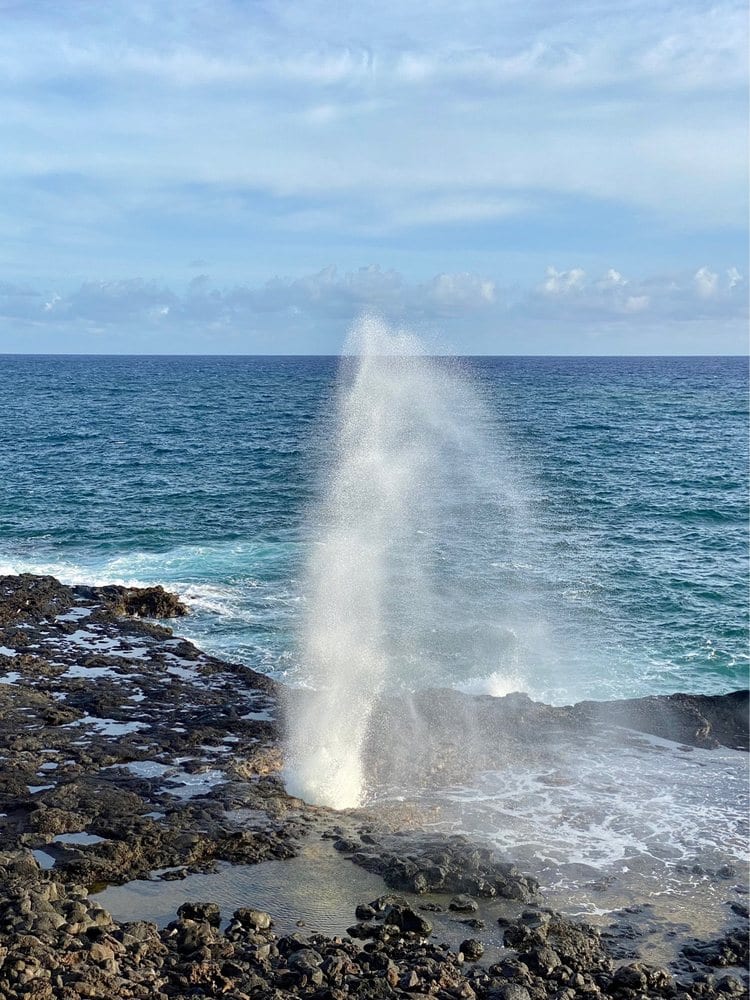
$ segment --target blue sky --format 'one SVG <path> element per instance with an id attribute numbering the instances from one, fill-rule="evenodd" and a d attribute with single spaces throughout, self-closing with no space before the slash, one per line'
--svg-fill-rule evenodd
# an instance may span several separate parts
<path id="1" fill-rule="evenodd" d="M 747 22 L 744 3 L 585 0 L 570 6 L 540 0 L 322 3 L 233 0 L 111 0 L 106 3 L 0 0 L 0 221 L 0 352 L 336 353 L 355 315 L 369 309 L 425 334 L 435 349 L 467 353 L 745 353 L 747 342 Z"/>

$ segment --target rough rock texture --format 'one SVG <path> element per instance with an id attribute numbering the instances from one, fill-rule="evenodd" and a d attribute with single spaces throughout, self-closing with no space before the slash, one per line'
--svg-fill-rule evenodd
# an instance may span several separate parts
<path id="1" fill-rule="evenodd" d="M 748 751 L 749 715 L 749 692 L 745 690 L 722 695 L 677 694 L 611 702 L 583 702 L 573 707 L 575 715 L 582 724 L 598 723 L 608 726 L 619 725 L 693 746 L 713 748 L 721 746 Z"/>
<path id="2" fill-rule="evenodd" d="M 429 995 L 445 1000 L 530 1000 L 611 997 L 617 1000 L 716 998 L 747 996 L 747 908 L 735 899 L 729 928 L 714 941 L 690 941 L 671 970 L 615 954 L 615 938 L 541 907 L 536 881 L 464 837 L 441 837 L 409 829 L 406 811 L 399 831 L 366 814 L 333 815 L 287 796 L 279 778 L 278 685 L 247 668 L 211 657 L 144 616 L 164 618 L 185 613 L 178 599 L 160 589 L 68 587 L 49 577 L 0 577 L 0 999 L 35 1000 L 226 997 L 235 1000 L 305 996 L 325 1000 Z M 173 921 L 162 929 L 147 921 L 118 922 L 89 896 L 89 889 L 161 871 L 164 879 L 213 868 L 217 860 L 247 863 L 292 857 L 303 838 L 322 836 L 333 840 L 342 858 L 380 875 L 394 892 L 359 904 L 348 937 L 277 933 L 271 914 L 248 905 L 223 916 L 214 900 L 192 899 L 180 906 Z M 433 692 L 425 699 L 443 743 L 425 740 L 423 757 L 403 766 L 444 779 L 461 763 L 457 752 L 468 733 L 485 743 L 477 764 L 493 759 L 515 735 L 546 734 L 559 727 L 639 725 L 654 733 L 661 717 L 650 698 L 606 708 L 591 703 L 553 710 L 524 698 L 474 699 L 452 692 Z M 746 740 L 745 695 L 703 700 L 677 695 L 669 702 L 667 734 L 704 746 Z M 510 908 L 501 933 L 477 911 L 489 901 Z M 453 949 L 441 942 L 441 920 L 454 921 L 457 935 Z"/>
<path id="3" fill-rule="evenodd" d="M 594 927 L 572 923 L 553 911 L 526 910 L 504 931 L 508 948 L 498 961 L 483 962 L 484 947 L 480 939 L 468 938 L 454 951 L 428 937 L 430 925 L 398 897 L 383 897 L 366 904 L 377 916 L 369 931 L 350 937 L 275 933 L 272 914 L 244 908 L 224 920 L 216 904 L 196 900 L 181 906 L 176 919 L 162 929 L 146 921 L 119 923 L 88 898 L 84 886 L 61 883 L 39 871 L 28 851 L 0 854 L 0 995 L 7 1000 L 78 1000 L 84 998 L 149 999 L 226 996 L 234 1000 L 303 996 L 320 1000 L 428 995 L 447 1000 L 572 1000 L 579 997 L 625 1000 L 739 997 L 747 994 L 741 969 L 716 977 L 704 969 L 686 983 L 666 969 L 636 962 L 614 968 Z"/>
<path id="4" fill-rule="evenodd" d="M 153 618 L 166 618 L 185 615 L 188 611 L 187 606 L 174 595 L 160 586 L 140 588 L 110 585 L 101 587 L 67 587 L 52 577 L 25 574 L 18 576 L 0 576 L 0 625 L 9 625 L 22 620 L 35 623 L 45 619 L 50 620 L 72 607 L 71 595 L 76 600 L 84 600 L 105 609 L 114 616 L 130 615 Z"/>
<path id="5" fill-rule="evenodd" d="M 0 849 L 24 847 L 43 849 L 54 861 L 56 878 L 72 882 L 120 882 L 165 867 L 204 868 L 217 859 L 247 863 L 291 856 L 309 820 L 299 802 L 288 798 L 279 779 L 276 685 L 269 678 L 208 656 L 161 625 L 142 620 L 133 614 L 179 614 L 184 606 L 161 588 L 66 587 L 51 577 L 0 577 L 0 737 L 0 814 Z M 254 810 L 257 817 L 254 830 L 231 818 L 235 809 Z M 60 834 L 94 834 L 95 843 L 53 842 Z"/>
<path id="6" fill-rule="evenodd" d="M 188 613 L 188 607 L 173 594 L 167 591 L 161 586 L 156 586 L 141 588 L 130 588 L 118 586 L 108 586 L 95 588 L 77 588 L 80 595 L 86 599 L 100 602 L 114 615 L 122 616 L 127 615 L 150 618 L 167 618 L 183 616 Z"/>
<path id="7" fill-rule="evenodd" d="M 25 574 L 20 576 L 0 576 L 0 626 L 8 626 L 22 621 L 37 622 L 45 618 L 50 618 L 70 608 L 72 601 L 71 589 L 58 582 L 54 577 Z"/>
<path id="8" fill-rule="evenodd" d="M 499 861 L 492 850 L 475 845 L 463 836 L 431 837 L 416 835 L 404 836 L 384 834 L 378 836 L 368 833 L 366 842 L 342 838 L 335 842 L 336 849 L 349 854 L 353 863 L 382 876 L 388 887 L 417 894 L 434 893 L 467 894 L 486 898 L 499 897 L 522 901 L 531 901 L 539 891 L 536 879 L 523 875 L 511 864 Z"/>
<path id="9" fill-rule="evenodd" d="M 526 910 L 515 924 L 505 931 L 505 943 L 517 951 L 521 960 L 538 972 L 548 974 L 561 965 L 569 966 L 574 972 L 592 971 L 609 972 L 612 968 L 612 961 L 604 951 L 598 929 L 583 923 L 575 924 L 552 912 L 541 910 Z"/>

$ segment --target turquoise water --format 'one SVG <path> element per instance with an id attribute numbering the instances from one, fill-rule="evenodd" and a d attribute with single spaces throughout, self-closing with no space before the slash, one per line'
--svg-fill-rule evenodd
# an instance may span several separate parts
<path id="1" fill-rule="evenodd" d="M 608 359 L 499 358 L 462 361 L 489 401 L 527 511 L 520 547 L 510 554 L 491 527 L 465 559 L 474 584 L 470 621 L 465 610 L 449 654 L 414 675 L 493 694 L 519 688 L 551 701 L 677 691 L 723 692 L 747 684 L 748 454 L 747 361 L 733 358 Z M 51 572 L 66 581 L 163 583 L 183 593 L 194 611 L 178 628 L 210 650 L 294 682 L 298 663 L 294 637 L 306 597 L 300 569 L 318 530 L 310 511 L 330 449 L 330 405 L 338 364 L 333 358 L 13 357 L 0 357 L 0 572 Z M 509 631 L 503 612 L 511 594 L 523 611 Z M 462 566 L 455 567 L 459 599 Z"/>

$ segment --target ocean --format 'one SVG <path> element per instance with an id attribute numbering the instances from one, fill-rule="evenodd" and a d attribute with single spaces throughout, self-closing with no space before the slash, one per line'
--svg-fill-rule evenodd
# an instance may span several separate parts
<path id="1" fill-rule="evenodd" d="M 748 685 L 748 367 L 744 358 L 513 358 L 437 359 L 475 387 L 484 424 L 477 440 L 463 440 L 450 411 L 455 399 L 436 400 L 436 409 L 455 435 L 451 455 L 462 475 L 440 475 L 446 505 L 438 517 L 422 517 L 422 507 L 409 507 L 409 483 L 394 477 L 399 508 L 380 489 L 380 528 L 396 525 L 399 543 L 434 574 L 438 605 L 410 604 L 410 570 L 392 551 L 388 562 L 403 578 L 372 580 L 381 620 L 421 619 L 389 680 L 407 689 L 429 684 L 496 696 L 517 690 L 554 704 L 672 692 L 723 693 Z M 308 567 L 330 529 L 320 497 L 339 449 L 335 420 L 340 361 L 330 357 L 119 357 L 5 356 L 0 359 L 0 573 L 50 573 L 65 582 L 161 584 L 181 594 L 192 612 L 176 628 L 204 649 L 296 685 L 312 685 L 301 636 L 311 603 Z M 657 738 L 630 736 L 620 745 L 585 733 L 556 747 L 551 757 L 509 758 L 499 770 L 467 776 L 467 784 L 438 790 L 391 787 L 371 790 L 368 805 L 418 810 L 426 827 L 483 838 L 540 878 L 550 903 L 597 918 L 647 898 L 659 915 L 713 933 L 725 917 L 727 893 L 747 862 L 747 756 L 736 750 L 686 748 Z M 461 495 L 460 484 L 472 481 L 503 497 Z M 356 565 L 357 593 L 367 593 L 368 566 Z M 346 604 L 346 578 L 339 573 L 335 590 Z M 367 481 L 356 499 L 367 519 Z"/>
<path id="2" fill-rule="evenodd" d="M 471 557 L 473 577 L 483 580 L 473 617 L 481 620 L 482 642 L 458 642 L 445 662 L 434 664 L 428 680 L 497 695 L 518 689 L 553 703 L 681 691 L 719 693 L 747 685 L 748 660 L 748 366 L 744 358 L 512 358 L 464 358 L 457 363 L 487 400 L 525 511 L 521 543 L 510 553 L 490 527 Z M 339 362 L 333 357 L 139 357 L 5 356 L 0 359 L 0 572 L 50 572 L 66 582 L 161 583 L 183 595 L 193 612 L 179 630 L 208 650 L 293 683 L 300 677 L 298 630 L 306 599 L 301 569 L 317 541 L 314 504 L 333 447 L 330 415 Z M 512 591 L 521 598 L 510 631 L 502 612 Z"/>

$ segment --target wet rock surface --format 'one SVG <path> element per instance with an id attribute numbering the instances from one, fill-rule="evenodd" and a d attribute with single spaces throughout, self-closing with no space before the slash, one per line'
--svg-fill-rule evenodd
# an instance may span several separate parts
<path id="1" fill-rule="evenodd" d="M 467 759 L 471 759 L 478 771 L 495 769 L 511 756 L 522 753 L 526 759 L 547 755 L 561 739 L 568 740 L 580 734 L 600 735 L 607 744 L 627 743 L 640 733 L 697 748 L 714 749 L 720 747 L 749 751 L 750 698 L 747 690 L 712 696 L 680 694 L 604 702 L 584 701 L 571 706 L 553 706 L 532 700 L 527 694 L 516 693 L 501 697 L 482 696 L 470 697 L 453 689 L 422 690 L 397 701 L 385 698 L 374 712 L 364 750 L 368 771 L 384 784 L 403 783 L 436 784 L 460 783 L 465 779 Z M 382 755 L 382 732 L 389 732 L 388 755 Z"/>
<path id="2" fill-rule="evenodd" d="M 539 886 L 535 879 L 523 875 L 511 864 L 499 861 L 490 849 L 479 847 L 463 836 L 431 837 L 413 833 L 404 834 L 390 833 L 375 835 L 370 832 L 362 842 L 344 838 L 336 841 L 334 846 L 363 868 L 381 875 L 389 887 L 419 895 L 427 893 L 459 893 L 451 902 L 451 908 L 471 911 L 471 902 L 465 894 L 488 898 L 497 897 L 528 902 L 537 896 Z"/>
<path id="3" fill-rule="evenodd" d="M 573 714 L 580 724 L 602 723 L 608 726 L 619 725 L 692 746 L 714 748 L 721 746 L 748 752 L 750 714 L 748 710 L 750 702 L 748 690 L 721 695 L 695 695 L 682 693 L 610 702 L 582 702 L 573 707 Z"/>
<path id="4" fill-rule="evenodd" d="M 248 863 L 291 856 L 311 820 L 280 784 L 275 684 L 269 678 L 206 655 L 162 625 L 137 617 L 146 610 L 180 615 L 182 604 L 160 588 L 66 587 L 49 577 L 0 577 L 0 735 L 3 758 L 0 785 L 0 848 L 21 847 L 43 850 L 54 865 L 55 879 L 88 884 L 129 880 L 162 868 L 204 869 L 218 860 Z M 258 817 L 252 829 L 232 816 L 238 811 L 253 810 Z"/>
<path id="5" fill-rule="evenodd" d="M 747 908 L 735 898 L 723 934 L 713 941 L 684 941 L 677 961 L 669 970 L 640 961 L 623 917 L 607 933 L 544 908 L 535 880 L 466 838 L 430 835 L 360 814 L 332 814 L 288 797 L 279 778 L 278 686 L 262 674 L 209 656 L 150 618 L 180 616 L 185 610 L 177 598 L 158 588 L 66 587 L 50 577 L 0 577 L 0 998 L 77 1000 L 83 997 L 136 998 L 228 997 L 237 1000 L 305 995 L 325 999 L 427 996 L 486 1000 L 593 997 L 682 999 L 747 996 Z M 116 921 L 91 895 L 104 885 L 211 871 L 220 862 L 245 865 L 294 857 L 305 839 L 324 837 L 334 843 L 341 860 L 381 876 L 388 891 L 351 909 L 347 936 L 278 932 L 273 913 L 248 905 L 224 914 L 211 898 L 186 900 L 164 928 L 146 920 Z M 742 699 L 675 702 L 685 739 L 742 741 Z M 558 724 L 601 724 L 600 709 L 585 705 L 559 711 Z M 533 725 L 545 708 L 518 696 L 505 705 L 521 725 Z M 484 725 L 497 744 L 497 706 L 486 705 Z M 434 701 L 459 712 L 463 697 L 446 691 Z M 502 924 L 486 919 L 483 904 L 503 905 Z M 443 940 L 447 920 L 455 928 L 452 946 Z M 653 708 L 638 708 L 648 726 Z"/>

